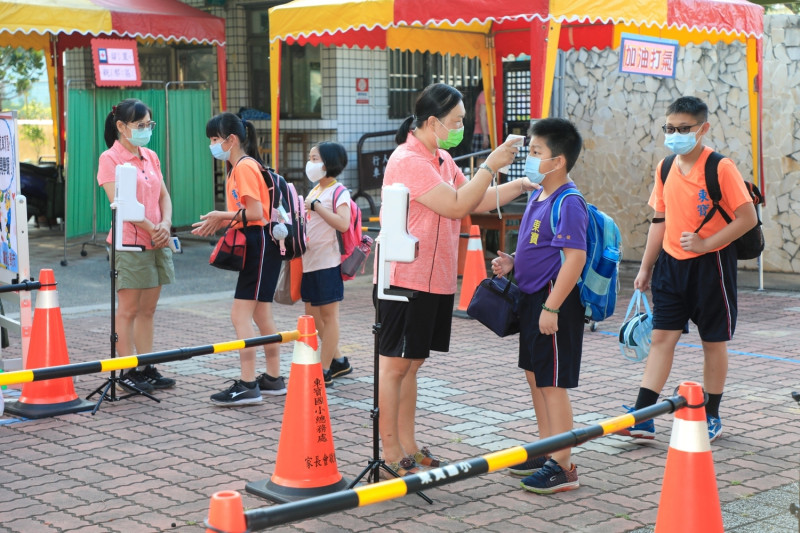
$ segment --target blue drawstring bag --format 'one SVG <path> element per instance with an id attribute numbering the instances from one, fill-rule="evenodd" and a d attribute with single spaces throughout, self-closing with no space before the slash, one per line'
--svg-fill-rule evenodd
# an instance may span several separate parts
<path id="1" fill-rule="evenodd" d="M 621 354 L 628 360 L 639 362 L 644 361 L 649 353 L 653 326 L 652 319 L 652 313 L 646 295 L 641 291 L 636 289 L 629 304 L 623 323 L 619 331 L 619 339 Z"/>

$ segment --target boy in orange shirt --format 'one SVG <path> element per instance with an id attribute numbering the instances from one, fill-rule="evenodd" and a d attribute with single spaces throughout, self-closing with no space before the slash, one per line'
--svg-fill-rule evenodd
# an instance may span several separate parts
<path id="1" fill-rule="evenodd" d="M 664 126 L 665 146 L 677 155 L 664 183 L 660 178 L 662 160 L 655 172 L 655 185 L 648 203 L 655 211 L 639 271 L 633 287 L 643 291 L 651 287 L 653 304 L 653 327 L 651 348 L 634 408 L 623 406 L 630 412 L 655 404 L 670 373 L 676 345 L 689 319 L 697 325 L 704 353 L 704 388 L 708 395 L 706 409 L 709 439 L 714 441 L 722 431 L 719 408 L 728 368 L 727 342 L 733 337 L 737 316 L 737 257 L 735 247 L 730 244 L 757 224 L 757 214 L 741 175 L 732 160 L 724 158 L 718 164 L 718 180 L 722 195 L 720 205 L 727 213 L 734 213 L 734 220 L 728 225 L 721 216 L 714 216 L 695 234 L 711 204 L 705 180 L 705 162 L 713 150 L 701 142 L 710 129 L 707 105 L 696 97 L 680 97 L 668 107 Z M 619 433 L 637 438 L 653 439 L 655 434 L 654 422 L 649 419 Z"/>

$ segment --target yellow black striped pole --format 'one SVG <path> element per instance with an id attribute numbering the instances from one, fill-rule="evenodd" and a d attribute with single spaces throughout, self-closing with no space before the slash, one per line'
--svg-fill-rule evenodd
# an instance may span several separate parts
<path id="1" fill-rule="evenodd" d="M 246 511 L 245 515 L 248 531 L 256 531 L 279 525 L 398 498 L 412 492 L 424 490 L 510 467 L 535 457 L 551 454 L 558 450 L 575 446 L 596 438 L 610 434 L 661 415 L 671 413 L 688 405 L 685 397 L 673 396 L 658 404 L 604 421 L 592 426 L 576 429 L 538 441 L 458 462 L 442 467 L 387 481 L 271 507 Z"/>
<path id="2" fill-rule="evenodd" d="M 299 330 L 278 332 L 277 334 L 229 341 L 208 345 L 181 348 L 133 356 L 121 357 L 95 361 L 18 371 L 0 373 L 0 386 L 9 385 L 102 372 L 108 372 L 122 370 L 147 365 L 187 359 L 195 356 L 237 350 L 248 347 L 274 343 L 282 343 L 299 340 Z"/>

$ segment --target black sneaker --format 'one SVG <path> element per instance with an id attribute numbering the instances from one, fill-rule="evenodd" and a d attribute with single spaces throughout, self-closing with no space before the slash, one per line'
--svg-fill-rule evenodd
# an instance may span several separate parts
<path id="1" fill-rule="evenodd" d="M 147 365 L 141 373 L 154 389 L 165 389 L 173 387 L 176 382 L 174 379 L 162 376 L 158 370 L 152 365 Z"/>
<path id="2" fill-rule="evenodd" d="M 323 373 L 324 383 L 326 386 L 332 386 L 333 384 L 333 379 L 330 368 L 329 370 L 324 370 L 323 368 Z"/>
<path id="3" fill-rule="evenodd" d="M 225 406 L 232 406 L 258 403 L 262 401 L 261 393 L 257 381 L 253 388 L 248 388 L 242 380 L 235 380 L 233 384 L 227 389 L 221 392 L 212 395 L 211 400 L 214 404 Z"/>
<path id="4" fill-rule="evenodd" d="M 127 390 L 131 392 L 149 392 L 153 391 L 153 387 L 145 376 L 143 372 L 137 371 L 135 368 L 120 375 L 120 379 L 119 383 Z"/>
<path id="5" fill-rule="evenodd" d="M 352 367 L 349 363 L 347 357 L 343 357 L 343 362 L 339 362 L 335 359 L 332 360 L 330 367 L 331 378 L 336 378 L 344 376 L 351 373 L 353 371 Z"/>
<path id="6" fill-rule="evenodd" d="M 550 494 L 578 489 L 579 485 L 576 466 L 572 464 L 569 470 L 564 470 L 557 462 L 552 459 L 548 459 L 545 463 L 543 467 L 521 481 L 521 486 L 524 490 L 541 494 Z"/>
<path id="7" fill-rule="evenodd" d="M 287 394 L 287 390 L 284 377 L 280 375 L 278 378 L 270 379 L 266 373 L 262 373 L 256 380 L 262 395 L 271 395 L 275 396 Z"/>

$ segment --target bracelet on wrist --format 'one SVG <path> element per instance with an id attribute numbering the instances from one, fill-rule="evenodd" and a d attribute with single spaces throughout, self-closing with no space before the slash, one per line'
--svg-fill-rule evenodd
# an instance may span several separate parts
<path id="1" fill-rule="evenodd" d="M 496 171 L 495 171 L 484 162 L 479 165 L 478 169 L 483 169 L 490 173 L 493 179 L 496 179 Z"/>
<path id="2" fill-rule="evenodd" d="M 547 307 L 543 302 L 542 307 L 542 309 L 545 311 L 556 314 L 559 314 L 560 310 L 561 309 L 554 309 Z"/>

